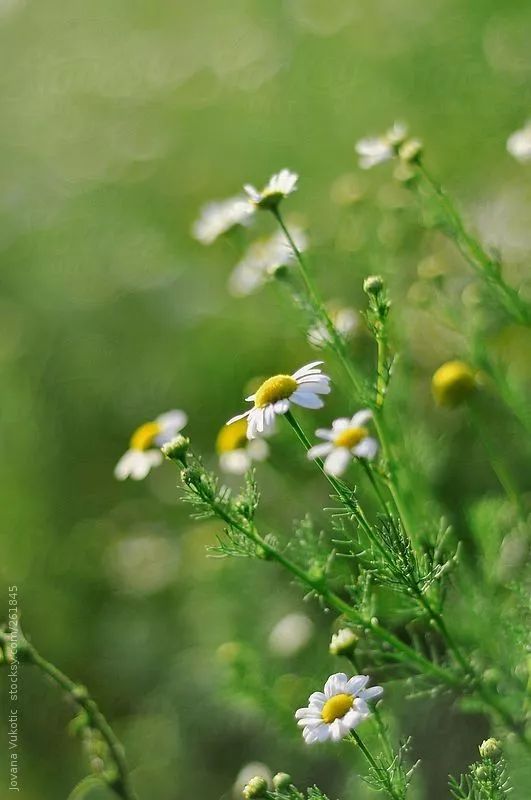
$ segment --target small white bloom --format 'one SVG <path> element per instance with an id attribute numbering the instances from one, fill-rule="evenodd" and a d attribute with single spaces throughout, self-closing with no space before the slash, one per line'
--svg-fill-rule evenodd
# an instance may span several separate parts
<path id="1" fill-rule="evenodd" d="M 124 480 L 129 477 L 136 480 L 141 480 L 145 478 L 153 467 L 161 465 L 163 458 L 160 448 L 184 428 L 187 422 L 187 416 L 182 410 L 172 410 L 157 417 L 154 421 L 146 422 L 134 431 L 130 441 L 130 447 L 117 463 L 114 472 L 115 477 L 120 480 Z"/>
<path id="2" fill-rule="evenodd" d="M 252 439 L 273 433 L 275 426 L 275 416 L 286 414 L 292 403 L 308 409 L 317 409 L 323 407 L 324 403 L 320 395 L 330 393 L 329 377 L 321 372 L 319 366 L 324 362 L 316 361 L 306 365 L 291 375 L 280 374 L 271 377 L 264 382 L 254 394 L 245 399 L 249 402 L 253 402 L 253 407 L 228 421 L 228 425 L 242 419 L 248 418 L 247 433 L 247 438 Z"/>
<path id="3" fill-rule="evenodd" d="M 303 737 L 307 745 L 328 740 L 339 741 L 371 715 L 367 701 L 381 696 L 384 689 L 380 686 L 365 689 L 369 680 L 369 676 L 357 675 L 349 679 L 345 673 L 336 673 L 328 678 L 325 684 L 323 692 L 315 692 L 310 695 L 308 707 L 298 709 L 295 715 L 299 726 L 303 728 Z"/>
<path id="4" fill-rule="evenodd" d="M 271 651 L 277 655 L 287 657 L 293 656 L 307 645 L 313 633 L 314 625 L 309 617 L 300 613 L 290 613 L 281 619 L 274 627 L 269 636 L 268 641 Z"/>
<path id="5" fill-rule="evenodd" d="M 279 231 L 269 237 L 258 240 L 252 243 L 243 257 L 233 270 L 229 280 L 229 289 L 234 296 L 246 296 L 256 291 L 282 267 L 291 265 L 295 259 L 294 252 L 283 231 Z M 305 232 L 297 226 L 293 225 L 290 228 L 290 234 L 297 248 L 301 253 L 306 250 L 308 242 Z"/>
<path id="6" fill-rule="evenodd" d="M 520 162 L 525 163 L 531 160 L 531 120 L 523 128 L 513 133 L 507 140 L 507 149 L 510 155 Z"/>
<path id="7" fill-rule="evenodd" d="M 256 207 L 268 209 L 276 208 L 282 199 L 297 190 L 298 175 L 287 169 L 283 169 L 278 173 L 274 174 L 264 188 L 260 191 L 250 184 L 245 184 L 244 189 L 252 202 Z"/>
<path id="8" fill-rule="evenodd" d="M 217 238 L 237 225 L 248 225 L 255 211 L 253 204 L 247 198 L 240 195 L 223 200 L 210 202 L 201 208 L 199 218 L 193 223 L 192 232 L 193 237 L 203 244 L 208 245 L 214 242 Z"/>
<path id="9" fill-rule="evenodd" d="M 247 438 L 247 419 L 240 419 L 233 423 L 224 425 L 218 434 L 216 442 L 216 449 L 218 453 L 220 466 L 223 472 L 232 474 L 241 475 L 248 471 L 254 461 L 263 461 L 269 456 L 269 447 L 263 439 L 256 439 L 250 442 Z"/>
<path id="10" fill-rule="evenodd" d="M 407 127 L 402 123 L 395 122 L 392 127 L 382 136 L 364 138 L 358 141 L 355 147 L 357 153 L 359 157 L 359 164 L 361 168 L 367 169 L 390 160 L 396 156 L 399 147 L 404 141 L 407 135 Z"/>
<path id="11" fill-rule="evenodd" d="M 359 315 L 354 309 L 346 307 L 330 310 L 329 315 L 335 329 L 343 338 L 347 339 L 353 336 L 359 327 Z M 308 342 L 315 347 L 320 348 L 324 347 L 331 342 L 331 336 L 327 326 L 323 323 L 319 323 L 309 328 L 307 336 Z"/>
<path id="12" fill-rule="evenodd" d="M 372 412 L 367 409 L 358 412 L 351 418 L 340 418 L 335 420 L 332 425 L 332 429 L 318 429 L 315 434 L 326 441 L 311 448 L 308 452 L 308 458 L 312 459 L 325 457 L 324 468 L 328 474 L 336 476 L 342 475 L 353 457 L 369 459 L 373 459 L 378 452 L 378 444 L 376 440 L 369 436 L 369 431 L 365 426 L 372 417 Z"/>
<path id="13" fill-rule="evenodd" d="M 350 628 L 342 628 L 332 635 L 329 647 L 329 652 L 333 655 L 344 655 L 353 651 L 358 641 L 359 637 Z"/>

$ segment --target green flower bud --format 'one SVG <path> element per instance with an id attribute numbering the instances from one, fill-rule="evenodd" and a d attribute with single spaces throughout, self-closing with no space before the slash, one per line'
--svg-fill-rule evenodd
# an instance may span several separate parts
<path id="1" fill-rule="evenodd" d="M 401 160 L 407 163 L 413 163 L 418 162 L 423 148 L 422 143 L 417 139 L 409 139 L 402 144 L 399 149 L 399 156 Z"/>
<path id="2" fill-rule="evenodd" d="M 169 460 L 178 461 L 184 463 L 187 452 L 190 444 L 190 440 L 182 435 L 178 435 L 168 442 L 164 444 L 161 448 L 163 455 Z"/>
<path id="3" fill-rule="evenodd" d="M 284 772 L 278 772 L 273 778 L 273 786 L 276 791 L 281 791 L 287 788 L 292 785 L 292 779 L 290 775 Z"/>
<path id="4" fill-rule="evenodd" d="M 243 790 L 243 794 L 244 800 L 251 800 L 254 798 L 259 798 L 264 797 L 268 789 L 268 784 L 266 779 L 260 776 L 254 776 L 246 785 Z"/>
<path id="5" fill-rule="evenodd" d="M 501 746 L 499 741 L 492 737 L 483 741 L 479 748 L 479 752 L 481 757 L 493 760 L 497 760 L 501 755 Z"/>

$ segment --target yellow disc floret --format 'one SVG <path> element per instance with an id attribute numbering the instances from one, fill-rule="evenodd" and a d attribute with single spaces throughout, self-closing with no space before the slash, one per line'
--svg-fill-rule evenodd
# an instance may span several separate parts
<path id="1" fill-rule="evenodd" d="M 439 405 L 451 407 L 459 405 L 477 389 L 476 374 L 470 366 L 464 362 L 456 360 L 447 362 L 440 367 L 434 374 L 432 380 L 432 390 L 436 401 Z"/>
<path id="2" fill-rule="evenodd" d="M 247 419 L 242 419 L 228 425 L 226 425 L 220 430 L 216 440 L 216 451 L 221 454 L 244 448 L 247 443 Z"/>
<path id="3" fill-rule="evenodd" d="M 144 424 L 135 430 L 131 438 L 130 443 L 131 448 L 135 450 L 145 451 L 153 445 L 155 438 L 161 433 L 161 427 L 159 423 L 152 421 Z"/>
<path id="4" fill-rule="evenodd" d="M 336 719 L 344 717 L 347 712 L 352 708 L 354 702 L 354 698 L 352 695 L 343 693 L 334 696 L 327 700 L 324 705 L 321 714 L 322 718 L 325 723 L 330 724 L 336 720 Z"/>
<path id="5" fill-rule="evenodd" d="M 351 449 L 357 446 L 361 441 L 367 437 L 369 433 L 367 429 L 363 427 L 351 427 L 353 428 L 348 428 L 340 432 L 334 439 L 334 446 Z"/>
<path id="6" fill-rule="evenodd" d="M 284 375 L 280 374 L 272 377 L 268 379 L 260 386 L 255 395 L 255 406 L 259 408 L 269 405 L 281 400 L 289 398 L 298 387 L 297 381 L 289 375 Z"/>

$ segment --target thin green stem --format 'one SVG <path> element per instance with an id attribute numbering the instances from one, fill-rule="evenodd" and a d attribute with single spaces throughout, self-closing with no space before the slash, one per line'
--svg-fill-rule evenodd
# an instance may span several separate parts
<path id="1" fill-rule="evenodd" d="M 446 220 L 450 236 L 465 259 L 484 280 L 493 295 L 497 297 L 499 301 L 514 320 L 524 325 L 531 326 L 531 309 L 515 289 L 507 284 L 502 276 L 500 263 L 489 255 L 479 241 L 467 231 L 461 216 L 451 198 L 438 181 L 432 177 L 423 164 L 418 164 L 418 171 L 437 200 Z"/>
<path id="2" fill-rule="evenodd" d="M 390 760 L 393 758 L 393 750 L 387 734 L 387 730 L 377 705 L 372 710 L 372 717 L 374 720 L 378 731 L 378 735 L 387 758 Z M 354 654 L 352 653 L 346 656 L 357 674 L 361 674 L 362 670 Z"/>
<path id="3" fill-rule="evenodd" d="M 365 758 L 376 774 L 380 776 L 388 776 L 384 768 L 378 765 L 374 758 L 358 734 L 353 730 L 350 735 L 351 739 L 355 742 L 363 754 Z M 385 789 L 388 795 L 395 800 L 402 800 L 402 796 L 398 795 L 390 784 L 388 784 Z"/>
<path id="4" fill-rule="evenodd" d="M 123 800 L 137 800 L 137 796 L 132 786 L 122 746 L 118 740 L 111 727 L 95 701 L 89 694 L 85 687 L 76 684 L 53 664 L 42 657 L 31 643 L 24 639 L 22 651 L 25 659 L 47 675 L 85 711 L 89 720 L 91 727 L 99 731 L 108 748 L 116 773 L 108 783 L 111 789 Z"/>

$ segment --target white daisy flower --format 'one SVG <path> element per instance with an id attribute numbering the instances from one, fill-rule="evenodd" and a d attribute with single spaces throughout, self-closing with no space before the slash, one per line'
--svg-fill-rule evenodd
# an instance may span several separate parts
<path id="1" fill-rule="evenodd" d="M 508 138 L 506 147 L 508 152 L 517 160 L 522 163 L 525 163 L 531 160 L 531 120 L 521 129 L 516 131 Z"/>
<path id="2" fill-rule="evenodd" d="M 256 207 L 264 209 L 272 209 L 277 207 L 281 200 L 296 191 L 298 178 L 297 174 L 287 169 L 283 169 L 278 173 L 274 174 L 270 179 L 266 186 L 260 191 L 250 184 L 245 184 L 244 189 L 252 202 Z"/>
<path id="3" fill-rule="evenodd" d="M 339 741 L 371 715 L 367 701 L 381 696 L 383 692 L 382 686 L 376 686 L 366 689 L 370 676 L 357 675 L 349 679 L 345 673 L 337 673 L 330 676 L 325 684 L 323 692 L 315 692 L 310 695 L 308 707 L 298 709 L 295 715 L 299 726 L 303 728 L 303 737 L 307 745 L 328 740 Z"/>
<path id="4" fill-rule="evenodd" d="M 283 231 L 279 231 L 269 237 L 258 240 L 251 244 L 244 256 L 234 269 L 229 280 L 229 289 L 234 296 L 246 296 L 256 291 L 282 267 L 288 266 L 294 262 L 295 258 L 294 252 Z M 297 226 L 290 225 L 290 234 L 297 248 L 301 253 L 307 249 L 308 241 L 305 232 Z"/>
<path id="5" fill-rule="evenodd" d="M 216 442 L 216 449 L 218 453 L 220 466 L 223 472 L 237 475 L 241 475 L 248 471 L 254 461 L 264 461 L 269 454 L 269 447 L 263 439 L 256 439 L 250 442 L 247 438 L 247 419 L 241 419 L 233 423 L 224 425 L 218 434 Z"/>
<path id="6" fill-rule="evenodd" d="M 395 122 L 392 127 L 382 136 L 364 138 L 358 141 L 355 147 L 357 153 L 359 157 L 359 164 L 361 168 L 367 169 L 390 160 L 396 156 L 399 147 L 404 141 L 407 135 L 407 127 L 402 123 Z"/>
<path id="7" fill-rule="evenodd" d="M 187 416 L 182 410 L 171 410 L 159 416 L 153 421 L 144 423 L 134 431 L 130 441 L 130 447 L 117 463 L 114 472 L 115 477 L 120 480 L 124 480 L 129 477 L 136 480 L 141 480 L 145 478 L 153 467 L 158 466 L 162 463 L 163 457 L 160 448 L 176 436 L 187 424 Z"/>
<path id="8" fill-rule="evenodd" d="M 347 307 L 342 308 L 333 308 L 329 310 L 329 316 L 337 332 L 345 339 L 349 339 L 355 334 L 359 327 L 359 315 L 354 309 Z M 317 348 L 322 348 L 331 342 L 331 336 L 327 326 L 323 323 L 317 323 L 308 330 L 307 336 L 308 342 Z"/>
<path id="9" fill-rule="evenodd" d="M 332 424 L 332 429 L 318 429 L 315 434 L 326 441 L 311 448 L 308 452 L 308 459 L 325 458 L 324 469 L 330 475 L 338 476 L 343 474 L 353 457 L 372 460 L 378 452 L 378 442 L 373 438 L 369 436 L 369 432 L 365 425 L 372 417 L 372 413 L 368 408 L 358 412 L 351 418 L 338 418 Z"/>
<path id="10" fill-rule="evenodd" d="M 194 223 L 192 229 L 192 236 L 203 244 L 208 245 L 214 242 L 217 238 L 237 225 L 248 225 L 255 210 L 253 205 L 248 198 L 241 196 L 236 196 L 223 200 L 210 202 L 202 207 L 199 217 Z"/>
<path id="11" fill-rule="evenodd" d="M 324 362 L 316 361 L 306 365 L 291 375 L 280 374 L 268 378 L 255 393 L 245 399 L 249 402 L 253 402 L 253 407 L 228 421 L 228 425 L 239 420 L 247 418 L 247 438 L 252 439 L 272 433 L 275 428 L 275 416 L 286 414 L 292 403 L 304 408 L 315 409 L 323 407 L 324 403 L 320 395 L 330 393 L 329 377 L 321 372 L 319 366 Z"/>

